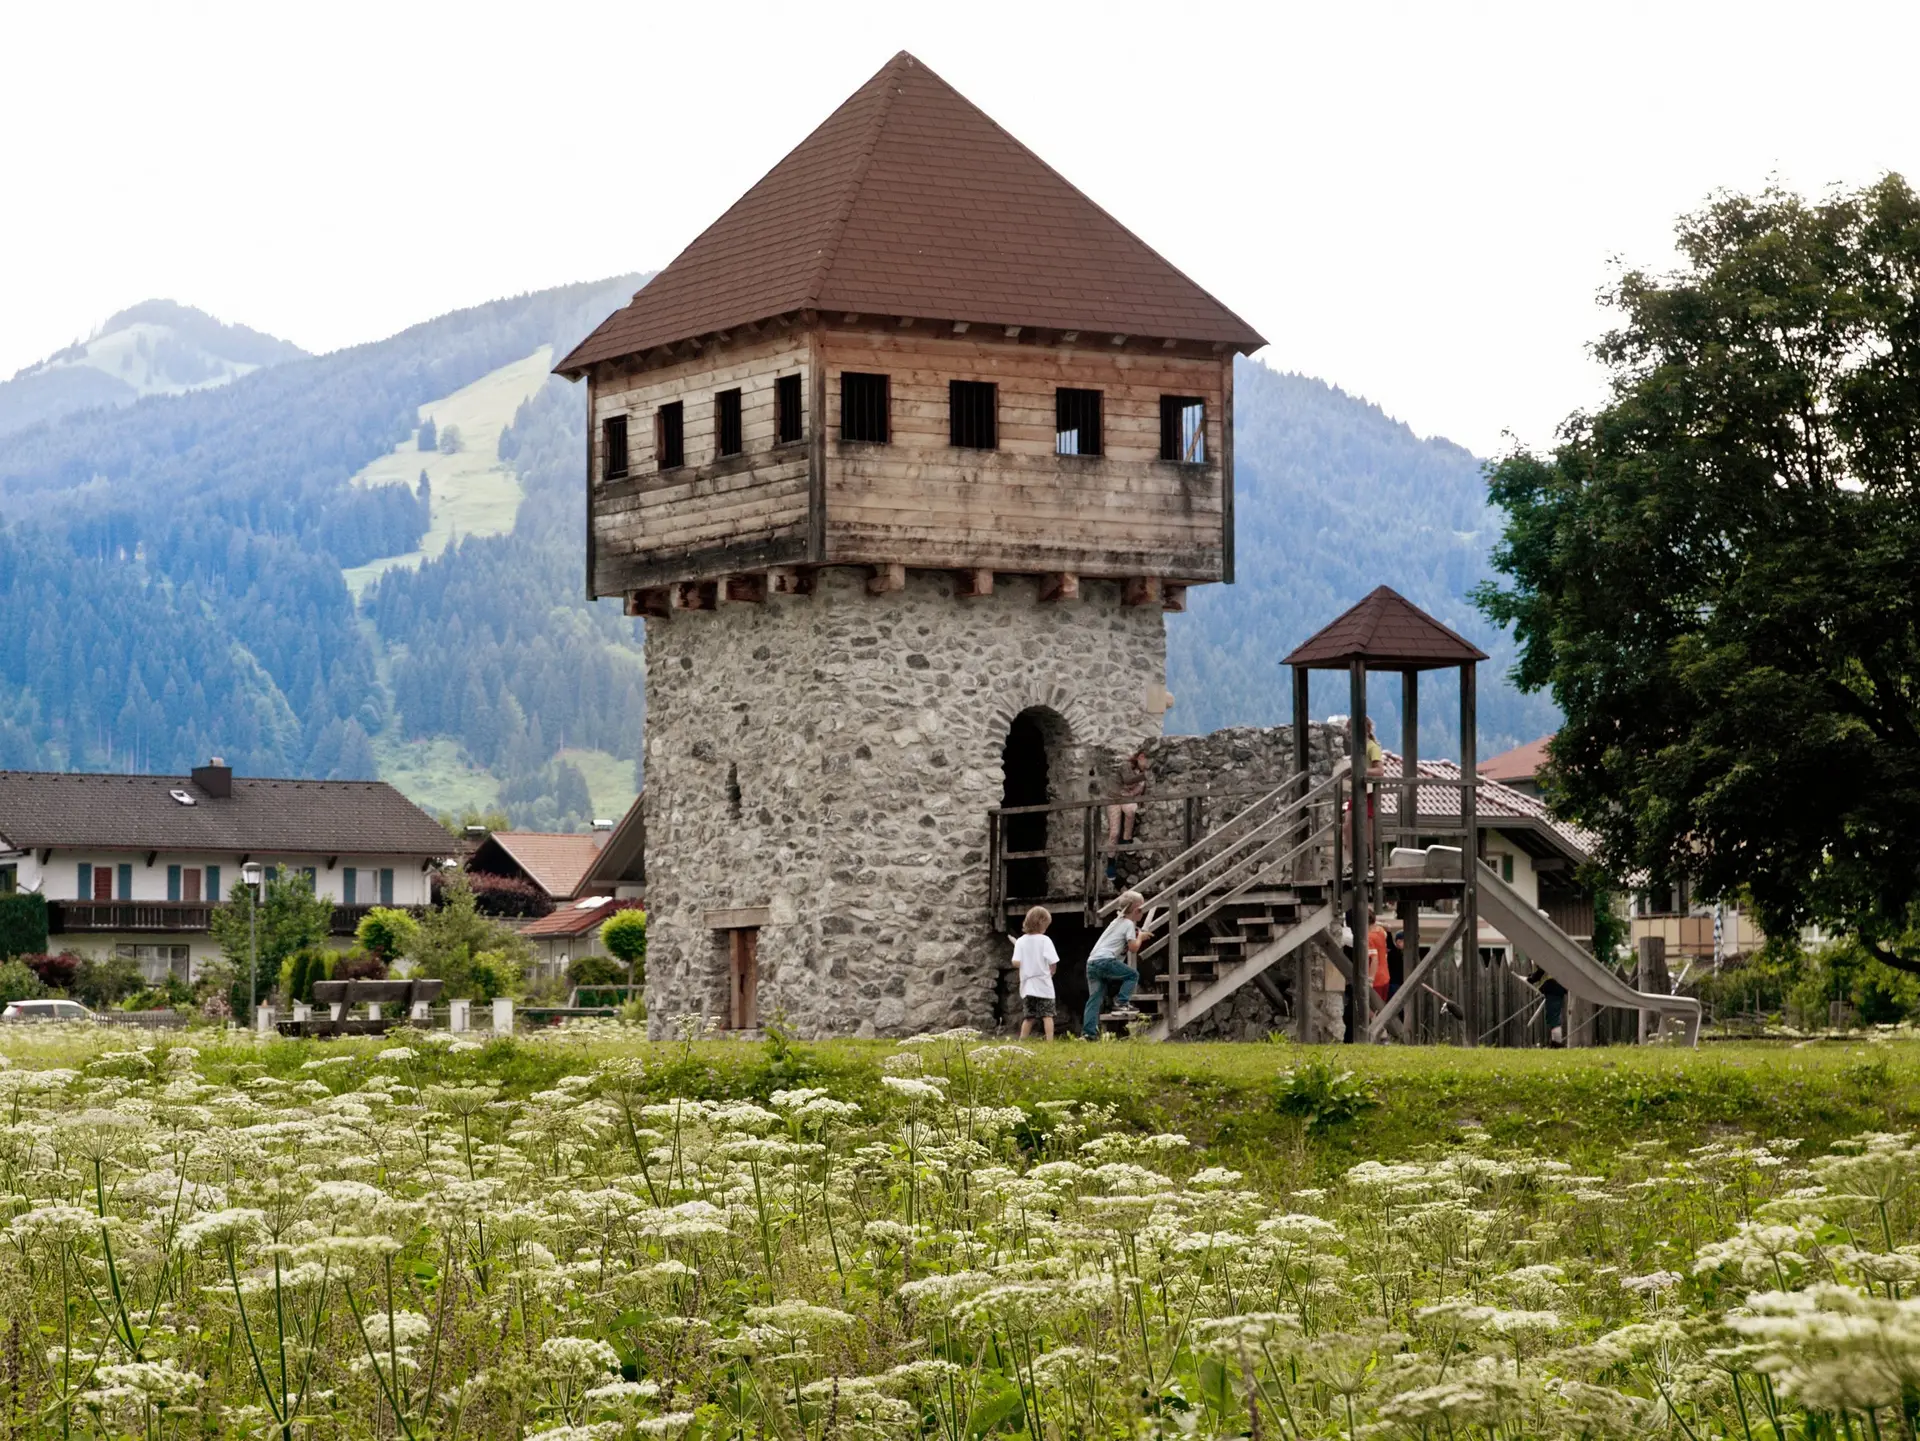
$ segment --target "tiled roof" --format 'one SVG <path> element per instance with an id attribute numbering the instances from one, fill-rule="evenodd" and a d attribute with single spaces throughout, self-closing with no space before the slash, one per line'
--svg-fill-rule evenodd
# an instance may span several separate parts
<path id="1" fill-rule="evenodd" d="M 518 934 L 535 939 L 569 938 L 589 934 L 616 911 L 640 907 L 637 901 L 607 899 L 592 905 L 571 905 L 563 906 L 521 928 Z"/>
<path id="2" fill-rule="evenodd" d="M 1283 664 L 1296 667 L 1338 668 L 1357 660 L 1382 668 L 1417 669 L 1439 668 L 1488 659 L 1484 652 L 1383 584 L 1288 655 Z"/>
<path id="3" fill-rule="evenodd" d="M 231 797 L 213 798 L 187 777 L 0 771 L 0 836 L 17 849 L 44 847 L 278 854 L 380 854 L 443 857 L 454 853 L 458 846 L 443 828 L 389 784 L 375 781 L 329 781 L 233 777 Z M 192 805 L 181 804 L 169 794 L 177 788 L 195 799 Z"/>
<path id="4" fill-rule="evenodd" d="M 476 869 L 488 870 L 484 855 L 489 846 L 496 846 L 552 899 L 559 900 L 575 896 L 607 839 L 607 832 L 557 833 L 502 831 L 493 833 L 472 858 Z"/>
<path id="5" fill-rule="evenodd" d="M 1554 737 L 1550 734 L 1499 754 L 1480 763 L 1476 769 L 1482 776 L 1504 782 L 1531 781 L 1548 760 L 1548 745 Z"/>
<path id="6" fill-rule="evenodd" d="M 1266 343 L 1251 327 L 1140 240 L 910 54 L 901 51 L 555 369 L 573 375 L 599 361 L 801 310 L 921 318 L 1216 342 L 1251 351 Z M 1187 209 L 1178 178 L 1169 177 L 1163 191 Z"/>
<path id="7" fill-rule="evenodd" d="M 1476 814 L 1481 824 L 1498 829 L 1503 821 L 1521 825 L 1542 835 L 1577 863 L 1593 859 L 1597 839 L 1581 828 L 1556 818 L 1540 800 L 1482 775 L 1477 789 Z M 1419 817 L 1458 823 L 1460 812 L 1459 789 L 1460 770 L 1457 762 L 1445 760 L 1419 762 L 1419 777 L 1457 783 L 1453 785 L 1418 786 L 1416 806 Z M 1383 781 L 1379 785 L 1376 804 L 1380 815 L 1398 817 L 1400 789 Z M 1395 780 L 1403 775 L 1402 757 L 1388 750 L 1384 759 L 1385 776 Z"/>

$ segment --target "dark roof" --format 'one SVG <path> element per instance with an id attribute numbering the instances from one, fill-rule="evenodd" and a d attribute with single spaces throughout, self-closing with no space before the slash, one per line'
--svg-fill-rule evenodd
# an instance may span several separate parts
<path id="1" fill-rule="evenodd" d="M 1548 745 L 1554 737 L 1550 734 L 1506 751 L 1479 763 L 1477 770 L 1484 777 L 1507 783 L 1532 781 L 1548 759 Z"/>
<path id="2" fill-rule="evenodd" d="M 555 368 L 576 375 L 595 362 L 801 310 L 914 317 L 1215 342 L 1250 350 L 1266 343 L 1252 328 L 1140 240 L 910 54 L 898 54 Z"/>
<path id="3" fill-rule="evenodd" d="M 1356 659 L 1380 669 L 1419 670 L 1452 666 L 1489 659 L 1485 653 L 1383 584 L 1288 655 L 1283 664 L 1308 668 L 1343 668 Z"/>
<path id="4" fill-rule="evenodd" d="M 0 835 L 17 850 L 43 847 L 288 854 L 391 854 L 442 857 L 453 853 L 457 845 L 442 827 L 387 782 L 233 778 L 230 798 L 212 798 L 188 777 L 0 771 Z M 169 793 L 178 788 L 194 798 L 194 805 L 179 804 Z"/>
<path id="5" fill-rule="evenodd" d="M 550 899 L 561 900 L 579 895 L 581 885 L 609 836 L 606 832 L 556 833 L 498 831 L 489 836 L 468 860 L 469 869 L 485 873 L 495 873 L 502 860 L 543 890 Z M 491 848 L 501 852 L 499 858 L 488 854 Z"/>

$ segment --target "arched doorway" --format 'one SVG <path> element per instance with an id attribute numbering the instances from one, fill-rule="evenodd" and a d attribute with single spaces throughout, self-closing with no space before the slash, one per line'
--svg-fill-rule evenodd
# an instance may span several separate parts
<path id="1" fill-rule="evenodd" d="M 1068 735 L 1065 719 L 1046 707 L 1030 707 L 1013 717 L 1003 749 L 1003 807 L 1043 806 L 1054 800 L 1061 781 Z M 1048 860 L 1037 855 L 1008 862 L 1006 881 L 1008 899 L 1037 901 L 1049 895 Z M 1049 815 L 1044 812 L 1006 817 L 1003 835 L 1006 853 L 1045 852 L 1049 837 Z"/>

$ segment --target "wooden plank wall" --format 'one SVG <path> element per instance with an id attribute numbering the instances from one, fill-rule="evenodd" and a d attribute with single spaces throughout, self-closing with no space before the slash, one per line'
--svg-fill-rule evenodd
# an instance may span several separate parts
<path id="1" fill-rule="evenodd" d="M 775 380 L 782 375 L 800 373 L 804 408 L 812 406 L 810 345 L 805 334 L 792 335 L 711 351 L 683 362 L 631 374 L 602 374 L 594 383 L 589 492 L 594 540 L 594 591 L 605 596 L 630 587 L 643 569 L 682 555 L 730 547 L 762 547 L 807 537 L 810 459 L 806 438 L 813 416 L 803 416 L 803 440 L 776 448 Z M 655 452 L 655 415 L 660 406 L 678 400 L 684 407 L 684 466 L 662 473 Z M 742 390 L 743 454 L 722 458 L 715 455 L 715 393 L 737 387 Z M 602 420 L 619 413 L 629 416 L 629 477 L 623 481 L 603 482 Z"/>
<path id="2" fill-rule="evenodd" d="M 1153 575 L 1195 581 L 1220 579 L 1224 563 L 1222 418 L 1231 359 L 1121 350 L 1105 345 L 1037 346 L 991 338 L 937 336 L 906 328 L 891 332 L 829 329 L 821 333 L 820 359 L 826 380 L 828 560 L 847 562 L 897 561 L 916 566 L 972 566 L 1014 571 L 1066 571 L 1106 576 Z M 884 445 L 840 442 L 840 373 L 848 370 L 888 374 L 891 394 L 891 443 Z M 949 444 L 949 382 L 953 380 L 988 380 L 998 384 L 999 449 L 992 451 L 957 450 Z M 1104 456 L 1062 457 L 1055 454 L 1055 389 L 1064 385 L 1103 391 Z M 1206 400 L 1207 463 L 1188 467 L 1159 460 L 1161 395 L 1195 395 Z"/>

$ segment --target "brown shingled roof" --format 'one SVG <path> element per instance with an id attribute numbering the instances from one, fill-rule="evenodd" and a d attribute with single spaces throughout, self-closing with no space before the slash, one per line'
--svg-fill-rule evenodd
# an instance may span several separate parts
<path id="1" fill-rule="evenodd" d="M 590 933 L 612 915 L 622 910 L 642 908 L 640 901 L 607 899 L 591 905 L 581 904 L 566 905 L 520 928 L 519 935 L 537 939 L 570 938 Z"/>
<path id="2" fill-rule="evenodd" d="M 1294 650 L 1283 663 L 1289 666 L 1312 668 L 1342 668 L 1357 659 L 1382 669 L 1418 670 L 1447 667 L 1489 659 L 1485 653 L 1384 584 Z"/>
<path id="3" fill-rule="evenodd" d="M 287 854 L 388 854 L 444 857 L 458 848 L 445 830 L 389 784 L 375 781 L 332 781 L 233 777 L 230 797 L 211 796 L 189 777 L 0 771 L 0 836 L 17 849 L 47 847 Z M 177 789 L 195 802 L 185 805 L 172 798 Z"/>
<path id="4" fill-rule="evenodd" d="M 574 376 L 595 362 L 800 310 L 887 315 L 1216 342 L 1251 351 L 1266 343 L 1252 328 L 1145 244 L 910 54 L 900 52 L 555 369 Z"/>

